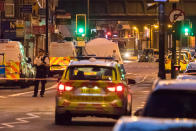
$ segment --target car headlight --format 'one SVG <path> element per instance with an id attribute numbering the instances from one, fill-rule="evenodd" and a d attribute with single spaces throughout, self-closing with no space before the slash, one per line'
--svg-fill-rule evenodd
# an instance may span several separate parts
<path id="1" fill-rule="evenodd" d="M 123 55 L 126 57 L 130 57 L 130 54 L 128 52 Z"/>

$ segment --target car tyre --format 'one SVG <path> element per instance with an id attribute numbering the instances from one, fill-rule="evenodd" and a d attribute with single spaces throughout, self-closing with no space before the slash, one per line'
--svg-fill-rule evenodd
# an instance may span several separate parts
<path id="1" fill-rule="evenodd" d="M 72 118 L 70 114 L 68 113 L 61 114 L 56 111 L 55 114 L 55 124 L 58 125 L 66 125 L 71 124 L 71 122 Z"/>
<path id="2" fill-rule="evenodd" d="M 124 115 L 127 116 L 131 116 L 132 114 L 132 100 L 130 104 L 129 105 L 128 100 L 126 100 L 125 105 L 125 109 L 124 107 L 125 113 Z M 132 99 L 132 98 L 131 97 L 131 99 Z"/>

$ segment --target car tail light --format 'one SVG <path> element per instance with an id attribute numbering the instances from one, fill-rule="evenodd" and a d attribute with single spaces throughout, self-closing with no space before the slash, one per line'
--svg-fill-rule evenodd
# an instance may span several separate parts
<path id="1" fill-rule="evenodd" d="M 107 87 L 108 91 L 113 92 L 115 92 L 116 88 L 114 87 Z"/>
<path id="2" fill-rule="evenodd" d="M 107 87 L 107 89 L 108 91 L 113 92 L 122 92 L 124 88 L 122 85 L 117 85 L 119 86 Z"/>
<path id="3" fill-rule="evenodd" d="M 123 91 L 123 87 L 121 86 L 117 86 L 116 89 L 117 92 L 119 92 Z"/>
<path id="4" fill-rule="evenodd" d="M 65 85 L 61 83 L 58 85 L 58 91 L 69 91 L 73 90 L 73 87 L 71 86 Z"/>
<path id="5" fill-rule="evenodd" d="M 64 91 L 65 87 L 65 85 L 61 84 L 58 85 L 58 90 L 60 91 Z"/>

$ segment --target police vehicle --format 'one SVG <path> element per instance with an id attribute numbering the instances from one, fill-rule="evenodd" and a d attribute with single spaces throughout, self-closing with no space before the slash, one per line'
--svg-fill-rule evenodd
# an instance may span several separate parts
<path id="1" fill-rule="evenodd" d="M 101 60 L 95 57 L 96 58 L 92 58 L 85 60 L 86 59 L 76 61 L 72 61 L 64 73 L 61 79 L 58 84 L 56 98 L 55 123 L 58 124 L 67 124 L 71 122 L 72 117 L 91 116 L 105 117 L 118 118 L 123 115 L 131 115 L 132 109 L 132 94 L 130 90 L 128 84 L 134 83 L 134 80 L 130 80 L 126 81 L 122 73 L 120 66 L 117 62 L 108 60 Z"/>
<path id="2" fill-rule="evenodd" d="M 27 57 L 26 56 L 24 52 L 24 47 L 21 42 L 16 41 L 12 41 L 5 39 L 0 39 L 0 79 L 1 77 L 0 83 L 17 83 L 21 85 L 21 87 L 25 87 L 27 84 L 27 82 L 33 82 L 29 80 L 25 80 L 22 78 L 34 78 L 36 73 L 35 68 L 33 68 L 31 63 L 31 59 Z"/>

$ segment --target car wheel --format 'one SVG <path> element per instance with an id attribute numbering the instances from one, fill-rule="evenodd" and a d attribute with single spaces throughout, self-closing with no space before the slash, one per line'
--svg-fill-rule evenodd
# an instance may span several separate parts
<path id="1" fill-rule="evenodd" d="M 55 124 L 58 125 L 66 125 L 71 124 L 72 117 L 71 116 L 69 113 L 62 113 L 64 114 L 58 113 L 56 110 L 55 115 Z"/>

